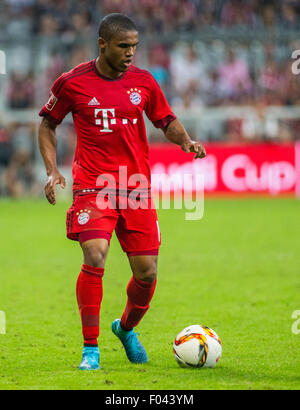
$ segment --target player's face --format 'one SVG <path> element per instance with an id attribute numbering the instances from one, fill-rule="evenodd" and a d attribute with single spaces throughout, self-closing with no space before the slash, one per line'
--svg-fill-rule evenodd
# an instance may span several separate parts
<path id="1" fill-rule="evenodd" d="M 127 32 L 122 32 L 116 35 L 108 42 L 103 41 L 101 51 L 108 65 L 114 70 L 118 72 L 126 72 L 132 62 L 133 57 L 136 51 L 137 46 L 139 41 L 138 36 L 138 32 L 134 31 L 125 31 Z"/>

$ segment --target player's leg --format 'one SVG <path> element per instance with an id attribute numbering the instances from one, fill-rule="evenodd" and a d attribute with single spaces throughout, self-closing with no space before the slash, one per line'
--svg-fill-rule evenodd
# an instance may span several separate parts
<path id="1" fill-rule="evenodd" d="M 83 265 L 77 281 L 76 294 L 82 322 L 82 328 L 85 346 L 92 346 L 97 345 L 97 339 L 99 335 L 99 313 L 103 295 L 102 278 L 104 274 L 105 260 L 106 259 L 109 247 L 109 243 L 106 239 L 101 238 L 80 242 L 83 253 Z"/>
<path id="2" fill-rule="evenodd" d="M 99 368 L 99 357 L 100 355 L 98 346 L 99 326 L 99 318 L 103 292 L 102 287 L 102 278 L 104 274 L 105 261 L 108 251 L 110 238 L 118 218 L 116 211 L 110 209 L 102 210 L 97 206 L 96 195 L 86 194 L 81 193 L 75 196 L 74 201 L 67 214 L 67 235 L 69 239 L 79 241 L 83 252 L 83 264 L 77 281 L 76 292 L 77 298 L 82 324 L 82 330 L 84 341 L 83 358 L 80 369 L 85 370 L 93 370 Z"/>
<path id="3" fill-rule="evenodd" d="M 130 280 L 127 287 L 127 303 L 121 319 L 116 319 L 112 325 L 112 329 L 116 336 L 118 336 L 124 347 L 129 360 L 134 363 L 144 363 L 148 362 L 148 358 L 146 350 L 137 337 L 137 336 L 133 329 L 137 326 L 144 316 L 149 308 L 156 287 L 157 265 L 157 255 L 135 255 L 133 256 L 128 256 L 133 275 Z"/>
<path id="4" fill-rule="evenodd" d="M 121 327 L 125 330 L 129 331 L 138 325 L 146 313 L 150 306 L 151 301 L 155 291 L 157 279 L 157 261 L 158 257 L 155 255 L 134 255 L 128 257 L 133 275 L 130 280 L 127 287 L 127 303 L 121 319 Z"/>
<path id="5" fill-rule="evenodd" d="M 133 275 L 130 280 L 127 287 L 127 301 L 126 306 L 121 318 L 114 321 L 112 325 L 112 330 L 121 341 L 125 349 L 128 359 L 134 363 L 146 363 L 148 359 L 146 351 L 138 339 L 133 329 L 142 319 L 148 310 L 156 287 L 157 267 L 158 252 L 160 245 L 160 234 L 157 219 L 156 211 L 152 209 L 138 209 L 134 210 L 128 209 L 123 211 L 122 218 L 120 218 L 116 227 L 116 233 L 121 244 L 123 250 L 127 253 Z"/>
<path id="6" fill-rule="evenodd" d="M 83 265 L 77 281 L 76 291 L 77 299 L 82 325 L 82 330 L 84 341 L 83 356 L 80 368 L 82 370 L 93 370 L 99 368 L 99 364 L 100 354 L 98 346 L 100 309 L 103 295 L 102 278 L 104 274 L 105 261 L 109 250 L 109 243 L 107 239 L 101 238 L 86 240 L 79 235 L 80 244 L 83 252 Z"/>

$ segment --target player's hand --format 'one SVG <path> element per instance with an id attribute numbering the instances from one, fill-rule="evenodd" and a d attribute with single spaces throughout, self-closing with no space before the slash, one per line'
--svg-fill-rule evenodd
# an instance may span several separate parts
<path id="1" fill-rule="evenodd" d="M 60 171 L 56 171 L 54 172 L 48 176 L 47 181 L 45 187 L 45 194 L 47 199 L 50 204 L 55 205 L 56 203 L 56 196 L 55 187 L 57 184 L 62 186 L 61 187 L 64 189 L 66 185 L 65 178 L 58 172 Z"/>
<path id="2" fill-rule="evenodd" d="M 182 144 L 181 149 L 185 152 L 189 153 L 192 152 L 196 154 L 194 158 L 195 159 L 200 158 L 200 159 L 205 157 L 206 156 L 206 152 L 204 147 L 200 142 L 194 141 L 193 141 L 186 143 Z"/>

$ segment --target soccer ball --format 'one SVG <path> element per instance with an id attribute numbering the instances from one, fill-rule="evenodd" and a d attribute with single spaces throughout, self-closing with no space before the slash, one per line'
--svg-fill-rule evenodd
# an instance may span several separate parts
<path id="1" fill-rule="evenodd" d="M 182 330 L 177 336 L 173 345 L 173 353 L 178 364 L 182 367 L 208 367 L 212 368 L 215 367 L 221 356 L 222 352 L 222 343 L 218 335 L 211 329 L 202 325 L 192 325 Z"/>

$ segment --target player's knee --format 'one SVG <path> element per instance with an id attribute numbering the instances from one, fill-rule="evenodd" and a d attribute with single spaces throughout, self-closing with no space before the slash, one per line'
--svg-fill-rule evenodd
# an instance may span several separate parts
<path id="1" fill-rule="evenodd" d="M 106 256 L 105 252 L 100 248 L 93 246 L 85 246 L 82 243 L 82 247 L 84 255 L 84 263 L 88 265 L 93 267 L 104 268 Z"/>
<path id="2" fill-rule="evenodd" d="M 135 272 L 136 275 L 140 280 L 151 283 L 155 281 L 157 277 L 157 267 L 155 263 L 153 261 L 153 263 L 142 266 L 138 271 L 139 272 Z"/>
<path id="3" fill-rule="evenodd" d="M 146 282 L 152 283 L 156 280 L 157 276 L 157 272 L 154 272 L 152 271 L 148 273 L 144 278 L 145 279 L 141 279 L 144 280 Z"/>

